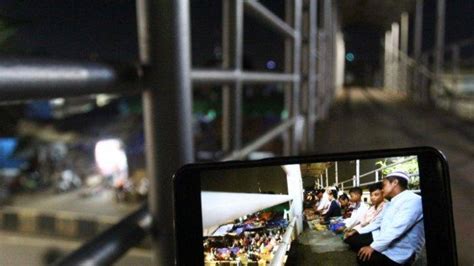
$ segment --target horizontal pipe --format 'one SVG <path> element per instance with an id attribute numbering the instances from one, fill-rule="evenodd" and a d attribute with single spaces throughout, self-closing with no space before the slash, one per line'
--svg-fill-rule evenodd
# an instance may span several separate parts
<path id="1" fill-rule="evenodd" d="M 52 98 L 74 96 L 90 94 L 116 92 L 137 89 L 138 73 L 138 69 L 133 66 L 114 66 L 104 63 L 81 61 L 53 60 L 49 59 L 25 58 L 0 58 L 0 101 L 6 101 L 25 100 L 37 98 Z M 133 80 L 135 84 L 127 83 Z"/>
<path id="2" fill-rule="evenodd" d="M 215 70 L 211 69 L 207 70 L 203 69 L 194 69 L 191 73 L 191 77 L 194 84 L 231 84 L 239 81 L 245 84 L 272 83 L 288 83 L 293 82 L 299 80 L 298 75 L 281 73 L 250 72 L 244 72 L 236 70 Z"/>
<path id="3" fill-rule="evenodd" d="M 260 137 L 244 147 L 240 150 L 234 151 L 228 156 L 224 157 L 221 161 L 224 161 L 241 159 L 246 156 L 252 152 L 257 150 L 264 145 L 277 137 L 282 134 L 290 128 L 295 125 L 296 122 L 299 117 L 296 117 L 289 119 L 268 131 Z"/>
<path id="4" fill-rule="evenodd" d="M 86 243 L 77 250 L 67 256 L 57 263 L 57 265 L 111 265 L 122 256 L 131 248 L 139 244 L 151 230 L 152 220 L 148 210 L 147 204 L 145 204 L 137 210 L 107 230 Z"/>
<path id="5" fill-rule="evenodd" d="M 284 21 L 277 16 L 271 11 L 257 1 L 255 0 L 246 0 L 244 3 L 244 9 L 247 13 L 255 18 L 255 19 L 260 20 L 265 24 L 279 33 L 288 38 L 295 38 L 296 34 L 295 30 Z"/>

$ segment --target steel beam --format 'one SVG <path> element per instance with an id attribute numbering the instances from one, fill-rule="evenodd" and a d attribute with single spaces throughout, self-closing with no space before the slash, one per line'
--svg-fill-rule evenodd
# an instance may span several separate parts
<path id="1" fill-rule="evenodd" d="M 295 38 L 297 34 L 296 30 L 295 30 L 287 23 L 274 14 L 273 12 L 269 10 L 264 6 L 255 0 L 245 0 L 244 3 L 246 13 L 252 16 L 257 20 L 261 21 L 272 29 L 279 33 L 288 38 Z"/>
<path id="2" fill-rule="evenodd" d="M 316 108 L 317 74 L 316 76 L 317 66 L 317 36 L 318 32 L 317 19 L 318 9 L 317 11 L 318 1 L 316 0 L 309 0 L 309 44 L 308 81 L 308 90 L 306 126 L 307 147 L 307 151 L 314 151 L 315 141 Z"/>
<path id="3" fill-rule="evenodd" d="M 294 43 L 291 38 L 286 38 L 284 44 L 284 71 L 288 74 L 292 73 L 293 69 L 292 58 L 294 46 L 293 48 Z M 294 2 L 291 0 L 285 0 L 285 22 L 290 25 L 294 22 Z M 292 88 L 291 84 L 286 84 L 284 88 L 284 109 L 288 114 L 290 113 L 292 97 Z M 283 155 L 287 156 L 291 154 L 292 139 L 291 132 L 289 131 L 284 133 L 283 138 Z"/>
<path id="4" fill-rule="evenodd" d="M 435 42 L 434 65 L 434 72 L 437 78 L 439 79 L 443 72 L 444 62 L 444 49 L 445 41 L 444 43 L 445 29 L 445 18 L 446 0 L 437 0 L 436 13 L 436 21 Z M 435 89 L 438 91 L 441 91 L 441 83 L 436 83 Z"/>
<path id="5" fill-rule="evenodd" d="M 228 1 L 223 1 L 223 68 L 226 70 L 232 70 L 241 71 L 242 67 L 243 41 L 243 0 L 230 0 Z M 227 84 L 223 87 L 223 91 L 222 142 L 222 148 L 224 152 L 227 152 L 241 148 L 242 122 L 242 83 L 241 79 L 236 79 L 233 84 Z"/>
<path id="6" fill-rule="evenodd" d="M 111 265 L 124 255 L 131 248 L 138 245 L 150 232 L 152 220 L 148 210 L 146 203 L 136 211 L 126 217 L 119 222 L 97 236 L 90 240 L 79 248 L 54 265 Z"/>
<path id="7" fill-rule="evenodd" d="M 206 70 L 204 69 L 193 69 L 191 73 L 191 77 L 194 84 L 232 84 L 240 80 L 244 84 L 256 84 L 279 83 L 291 83 L 299 80 L 299 76 L 297 75 L 282 73 L 250 72 L 240 71 L 227 70 L 211 69 Z"/>
<path id="8" fill-rule="evenodd" d="M 26 100 L 38 98 L 51 98 L 75 96 L 91 94 L 120 92 L 138 90 L 138 68 L 132 65 L 114 66 L 110 64 L 94 62 L 45 59 L 33 58 L 0 58 L 0 89 L 1 101 Z"/>
<path id="9" fill-rule="evenodd" d="M 421 63 L 422 38 L 423 22 L 423 0 L 416 0 L 415 28 L 414 31 L 414 58 L 417 63 Z M 412 90 L 417 97 L 417 98 L 421 100 L 422 89 L 421 78 L 419 73 L 415 71 L 413 74 L 413 79 Z"/>
<path id="10" fill-rule="evenodd" d="M 172 175 L 180 166 L 193 161 L 192 116 L 192 101 L 190 72 L 191 64 L 190 42 L 189 1 L 185 0 L 165 1 L 143 0 L 137 0 L 137 7 L 138 17 L 144 16 L 147 20 L 138 25 L 145 28 L 138 30 L 140 43 L 145 42 L 149 45 L 139 45 L 141 58 L 148 58 L 149 62 L 148 71 L 144 73 L 146 82 L 143 97 L 147 176 L 150 178 L 149 205 L 157 230 L 152 235 L 154 259 L 154 265 L 173 265 L 175 261 L 175 246 L 173 218 Z"/>
<path id="11" fill-rule="evenodd" d="M 400 31 L 400 50 L 406 55 L 408 54 L 409 22 L 409 17 L 408 13 L 404 12 L 401 14 Z M 400 64 L 400 81 L 401 85 L 398 89 L 403 91 L 408 92 L 408 87 L 407 89 L 408 81 L 408 71 L 406 63 L 404 59 Z"/>
<path id="12" fill-rule="evenodd" d="M 285 132 L 289 129 L 294 126 L 298 118 L 292 118 L 283 122 L 277 126 L 271 129 L 265 133 L 260 137 L 247 145 L 240 150 L 234 151 L 230 155 L 223 158 L 222 161 L 242 159 L 251 153 L 251 152 L 256 151 L 261 147 L 267 143 L 271 141 Z"/>
<path id="13" fill-rule="evenodd" d="M 302 0 L 294 0 L 294 10 L 293 25 L 295 32 L 295 36 L 293 40 L 293 65 L 292 69 L 294 75 L 302 76 L 301 71 L 301 65 L 302 31 L 302 11 L 303 5 Z M 297 79 L 293 81 L 291 95 L 291 104 L 290 117 L 297 118 L 300 114 L 301 96 L 300 98 L 301 86 L 301 79 Z M 299 155 L 299 145 L 301 141 L 301 134 L 298 134 L 298 127 L 294 126 L 292 129 L 291 138 L 291 155 Z"/>

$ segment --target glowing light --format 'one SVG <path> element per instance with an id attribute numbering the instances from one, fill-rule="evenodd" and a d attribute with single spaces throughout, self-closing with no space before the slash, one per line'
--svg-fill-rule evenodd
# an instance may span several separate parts
<path id="1" fill-rule="evenodd" d="M 266 62 L 266 68 L 270 70 L 271 70 L 275 69 L 277 65 L 275 61 L 271 60 L 270 60 Z"/>
<path id="2" fill-rule="evenodd" d="M 209 121 L 213 121 L 217 116 L 217 115 L 216 111 L 211 109 L 212 110 L 209 110 L 206 116 Z"/>
<path id="3" fill-rule="evenodd" d="M 355 60 L 355 55 L 353 53 L 349 52 L 348 52 L 345 57 L 347 61 L 352 62 Z"/>
<path id="4" fill-rule="evenodd" d="M 124 178 L 128 178 L 128 165 L 126 155 L 124 150 L 122 146 L 122 142 L 117 139 L 109 139 L 105 140 L 102 140 L 97 143 L 95 147 L 95 157 L 96 163 L 102 175 L 107 176 L 113 176 L 114 180 L 113 179 L 114 183 Z"/>
<path id="5" fill-rule="evenodd" d="M 57 98 L 50 101 L 50 103 L 54 106 L 60 106 L 64 105 L 65 101 L 65 99 L 63 98 Z"/>

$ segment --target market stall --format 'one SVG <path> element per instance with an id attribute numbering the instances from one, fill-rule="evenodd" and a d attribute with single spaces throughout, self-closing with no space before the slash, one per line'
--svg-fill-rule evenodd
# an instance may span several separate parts
<path id="1" fill-rule="evenodd" d="M 248 193 L 202 192 L 203 230 L 204 241 L 205 265 L 237 264 L 242 265 L 283 265 L 286 258 L 286 251 L 290 249 L 291 240 L 295 233 L 294 231 L 296 220 L 296 216 L 290 220 L 291 197 L 287 195 L 279 195 Z"/>

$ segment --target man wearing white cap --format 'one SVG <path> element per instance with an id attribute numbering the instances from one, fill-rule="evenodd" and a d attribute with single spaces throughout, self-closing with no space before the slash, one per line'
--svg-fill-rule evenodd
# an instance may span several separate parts
<path id="1" fill-rule="evenodd" d="M 389 200 L 381 214 L 370 224 L 357 230 L 356 234 L 351 236 L 348 242 L 353 249 L 358 250 L 357 260 L 360 265 L 404 265 L 412 263 L 416 257 L 421 251 L 425 242 L 422 205 L 421 197 L 411 191 L 407 190 L 409 178 L 408 174 L 402 171 L 394 171 L 385 177 L 383 183 L 383 196 Z"/>

